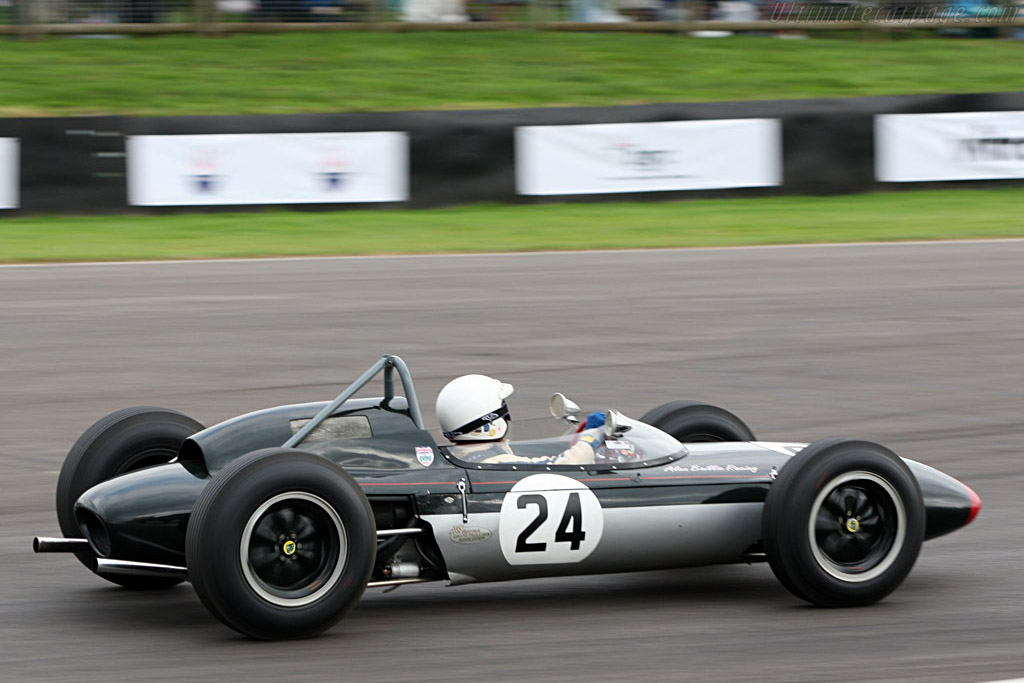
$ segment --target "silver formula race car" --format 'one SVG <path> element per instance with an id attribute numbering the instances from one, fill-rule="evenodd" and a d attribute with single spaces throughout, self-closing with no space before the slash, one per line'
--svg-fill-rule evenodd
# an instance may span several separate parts
<path id="1" fill-rule="evenodd" d="M 606 410 L 605 438 L 592 464 L 480 463 L 460 458 L 458 447 L 438 445 L 423 423 L 409 372 L 401 358 L 386 355 L 332 401 L 281 406 L 242 415 L 208 428 L 175 411 L 145 406 L 114 412 L 88 429 L 71 448 L 57 482 L 56 509 L 63 538 L 35 538 L 36 552 L 70 552 L 100 577 L 131 589 L 162 589 L 189 580 L 208 609 L 228 626 L 256 639 L 302 638 L 331 627 L 353 607 L 366 588 L 438 581 L 458 583 L 629 571 L 766 560 L 782 584 L 798 598 L 823 606 L 854 606 L 873 603 L 893 591 L 911 570 L 924 540 L 944 535 L 973 521 L 981 500 L 966 485 L 924 464 L 900 458 L 881 445 L 838 437 L 809 444 L 760 442 L 737 416 L 707 404 L 679 401 L 657 407 L 637 420 Z M 567 449 L 577 436 L 572 428 L 562 437 L 510 443 L 511 452 L 540 462 Z M 576 405 L 558 393 L 550 405 L 555 416 L 578 425 Z M 383 397 L 353 398 L 357 392 L 383 373 Z"/>

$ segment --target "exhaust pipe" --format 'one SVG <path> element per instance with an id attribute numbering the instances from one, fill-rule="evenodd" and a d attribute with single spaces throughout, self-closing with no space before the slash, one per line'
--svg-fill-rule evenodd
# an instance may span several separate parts
<path id="1" fill-rule="evenodd" d="M 185 567 L 169 565 L 98 558 L 96 572 L 102 575 L 122 575 L 141 576 L 161 578 L 175 578 L 183 580 L 188 580 L 188 573 Z"/>
<path id="2" fill-rule="evenodd" d="M 188 579 L 188 573 L 185 567 L 159 564 L 97 558 L 95 570 L 98 574 L 146 576 L 150 577 Z M 85 551 L 94 554 L 87 539 L 75 538 L 62 538 L 34 537 L 33 542 L 33 550 L 37 553 L 73 553 Z"/>
<path id="3" fill-rule="evenodd" d="M 92 552 L 88 540 L 81 538 L 59 538 L 35 537 L 33 540 L 33 550 L 37 553 L 63 553 Z"/>

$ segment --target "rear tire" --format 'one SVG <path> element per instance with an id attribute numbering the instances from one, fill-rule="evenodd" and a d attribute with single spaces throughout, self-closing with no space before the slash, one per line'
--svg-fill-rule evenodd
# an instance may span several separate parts
<path id="1" fill-rule="evenodd" d="M 756 440 L 754 434 L 745 423 L 732 413 L 716 406 L 692 401 L 674 401 L 662 405 L 649 411 L 641 417 L 640 421 L 655 427 L 669 434 L 682 443 L 748 441 Z"/>
<path id="2" fill-rule="evenodd" d="M 56 493 L 56 511 L 60 528 L 66 538 L 78 538 L 84 535 L 75 517 L 74 507 L 77 500 L 88 489 L 115 476 L 154 465 L 167 463 L 176 457 L 179 449 L 185 439 L 204 428 L 202 424 L 174 410 L 144 406 L 119 410 L 99 420 L 83 433 L 70 449 L 59 475 Z M 141 590 L 165 589 L 181 582 L 177 579 L 113 575 L 101 575 L 104 579 L 130 589 Z M 82 552 L 75 555 L 85 566 L 95 572 L 95 558 L 92 553 Z"/>
<path id="3" fill-rule="evenodd" d="M 376 547 L 376 529 L 371 507 L 356 481 L 337 465 L 320 456 L 285 448 L 272 448 L 253 452 L 236 460 L 217 473 L 201 493 L 193 509 L 186 534 L 186 558 L 190 579 L 202 603 L 224 624 L 252 638 L 266 640 L 304 638 L 325 630 L 344 617 L 360 598 L 372 573 Z"/>
<path id="4" fill-rule="evenodd" d="M 767 493 L 762 520 L 763 543 L 770 566 L 781 583 L 797 597 L 820 606 L 836 607 L 868 605 L 885 597 L 901 584 L 917 559 L 925 534 L 925 511 L 918 482 L 904 461 L 890 450 L 869 442 L 835 438 L 815 442 L 796 454 L 782 469 Z"/>

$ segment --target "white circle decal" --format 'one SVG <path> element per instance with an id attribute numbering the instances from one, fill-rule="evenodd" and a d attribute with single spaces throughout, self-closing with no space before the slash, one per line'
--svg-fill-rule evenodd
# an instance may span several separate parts
<path id="1" fill-rule="evenodd" d="M 552 474 L 538 474 L 527 477 L 516 483 L 503 499 L 499 522 L 499 539 L 504 558 L 513 565 L 578 563 L 588 557 L 599 544 L 603 530 L 603 511 L 595 494 L 582 483 L 569 477 Z"/>

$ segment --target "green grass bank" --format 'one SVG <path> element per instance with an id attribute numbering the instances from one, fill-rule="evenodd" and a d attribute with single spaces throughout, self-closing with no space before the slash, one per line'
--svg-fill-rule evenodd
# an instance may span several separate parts
<path id="1" fill-rule="evenodd" d="M 533 32 L 475 32 L 471 33 L 317 33 L 213 37 L 171 36 L 110 39 L 55 38 L 26 42 L 0 39 L 0 117 L 110 114 L 157 115 L 328 112 L 559 106 L 600 106 L 649 103 L 1024 90 L 1020 41 L 948 39 L 916 36 L 864 39 L 827 35 L 786 41 L 768 36 L 738 36 L 722 39 L 699 39 L 686 36 Z"/>
<path id="2" fill-rule="evenodd" d="M 10 218 L 0 221 L 0 263 L 256 257 L 298 255 L 357 255 L 391 253 L 425 253 L 724 246 L 774 244 L 1024 237 L 1024 196 L 1020 189 L 922 191 L 841 196 L 695 200 L 682 202 L 525 205 L 510 206 L 490 205 L 428 210 L 360 210 L 340 212 L 301 212 L 274 210 L 245 213 Z"/>

